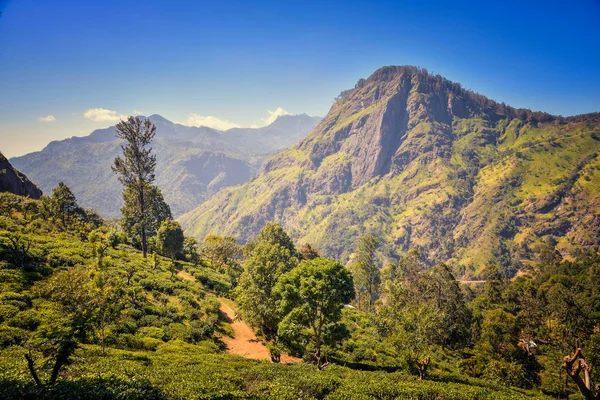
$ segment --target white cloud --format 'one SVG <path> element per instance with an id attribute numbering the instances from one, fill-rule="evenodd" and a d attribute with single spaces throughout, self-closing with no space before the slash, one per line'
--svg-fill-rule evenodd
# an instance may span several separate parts
<path id="1" fill-rule="evenodd" d="M 219 130 L 225 130 L 233 128 L 239 128 L 243 127 L 258 128 L 269 125 L 275 121 L 279 116 L 288 115 L 293 115 L 280 107 L 279 107 L 273 111 L 268 109 L 268 117 L 261 119 L 260 123 L 248 125 L 237 124 L 237 123 L 222 119 L 215 116 L 204 116 L 194 113 L 190 114 L 185 122 L 180 124 L 191 126 L 204 126 Z"/>
<path id="2" fill-rule="evenodd" d="M 52 122 L 56 121 L 56 118 L 52 115 L 46 115 L 48 116 L 38 117 L 38 120 L 41 122 Z"/>
<path id="3" fill-rule="evenodd" d="M 263 127 L 264 126 L 270 125 L 272 123 L 280 116 L 287 115 L 291 115 L 291 114 L 279 106 L 275 111 L 267 110 L 269 114 L 268 118 L 262 119 L 263 123 Z"/>
<path id="4" fill-rule="evenodd" d="M 142 111 L 134 110 L 132 112 L 133 117 L 134 116 L 142 116 L 144 113 Z"/>
<path id="5" fill-rule="evenodd" d="M 242 127 L 240 125 L 226 120 L 221 119 L 215 116 L 204 116 L 197 114 L 193 113 L 189 115 L 185 125 L 192 126 L 204 126 L 219 130 L 225 130 L 238 127 Z"/>
<path id="6" fill-rule="evenodd" d="M 122 119 L 126 119 L 128 117 L 125 115 L 118 115 L 116 111 L 106 109 L 102 108 L 93 108 L 88 110 L 82 115 L 86 118 L 93 121 L 103 121 L 116 122 Z"/>

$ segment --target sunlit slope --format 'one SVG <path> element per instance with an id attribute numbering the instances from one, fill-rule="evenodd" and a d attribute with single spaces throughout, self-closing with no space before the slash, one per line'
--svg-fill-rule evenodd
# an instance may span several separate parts
<path id="1" fill-rule="evenodd" d="M 386 240 L 389 254 L 418 248 L 431 264 L 449 260 L 462 274 L 477 275 L 485 265 L 496 263 L 512 270 L 518 268 L 533 255 L 538 244 L 544 241 L 558 242 L 560 250 L 568 257 L 575 246 L 597 247 L 600 230 L 599 204 L 600 176 L 598 153 L 600 149 L 600 116 L 596 114 L 565 118 L 509 107 L 463 89 L 457 84 L 413 67 L 384 67 L 339 96 L 326 117 L 310 135 L 296 146 L 273 157 L 256 179 L 240 187 L 225 189 L 196 209 L 180 218 L 188 233 L 200 238 L 210 233 L 230 234 L 244 240 L 255 234 L 265 222 L 273 220 L 281 223 L 300 242 L 309 242 L 325 254 L 345 258 L 352 251 L 357 235 L 372 234 Z"/>

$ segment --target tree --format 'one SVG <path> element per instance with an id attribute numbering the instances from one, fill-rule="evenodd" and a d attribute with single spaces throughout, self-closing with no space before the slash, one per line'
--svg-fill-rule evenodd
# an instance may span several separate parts
<path id="1" fill-rule="evenodd" d="M 237 297 L 236 297 L 243 319 L 261 333 L 267 341 L 275 340 L 278 325 L 282 317 L 276 304 L 277 297 L 273 290 L 279 278 L 296 266 L 298 261 L 287 248 L 279 244 L 260 243 L 256 246 L 244 265 L 244 271 L 241 275 L 236 289 Z"/>
<path id="2" fill-rule="evenodd" d="M 90 275 L 82 268 L 75 268 L 57 273 L 48 279 L 35 285 L 31 291 L 41 300 L 37 304 L 38 311 L 37 315 L 40 323 L 24 345 L 27 350 L 25 356 L 29 370 L 34 380 L 38 385 L 42 384 L 37 363 L 41 360 L 42 368 L 50 367 L 50 375 L 47 382 L 53 384 L 58 377 L 63 366 L 67 364 L 80 342 L 86 339 L 89 333 L 93 332 L 95 314 L 97 309 L 97 305 L 93 290 Z"/>
<path id="3" fill-rule="evenodd" d="M 300 325 L 309 329 L 311 342 L 315 350 L 314 356 L 319 370 L 327 364 L 323 362 L 321 350 L 328 332 L 334 332 L 338 330 L 338 324 L 343 306 L 351 301 L 354 296 L 354 291 L 352 277 L 345 267 L 338 262 L 322 258 L 317 258 L 312 260 L 303 260 L 298 266 L 282 276 L 276 286 L 275 292 L 280 298 L 279 307 L 281 312 L 285 317 L 279 327 L 280 331 L 285 331 L 288 326 Z"/>
<path id="4" fill-rule="evenodd" d="M 277 298 L 273 290 L 278 280 L 282 275 L 295 267 L 298 263 L 297 253 L 292 241 L 279 225 L 270 223 L 265 226 L 246 250 L 249 254 L 244 264 L 244 271 L 239 278 L 239 285 L 236 289 L 236 294 L 242 317 L 252 326 L 265 336 L 266 341 L 276 340 L 277 328 L 282 316 L 276 304 Z"/>
<path id="5" fill-rule="evenodd" d="M 265 225 L 257 235 L 254 242 L 259 243 L 278 244 L 288 249 L 293 256 L 298 257 L 298 254 L 292 240 L 289 236 L 280 225 L 272 222 L 265 224 Z"/>
<path id="6" fill-rule="evenodd" d="M 53 189 L 51 197 L 53 213 L 60 218 L 63 226 L 67 226 L 67 221 L 77 212 L 78 208 L 76 197 L 68 186 L 62 182 L 59 182 L 58 186 Z"/>
<path id="7" fill-rule="evenodd" d="M 307 260 L 311 260 L 320 257 L 320 256 L 317 250 L 312 247 L 309 243 L 306 243 L 301 247 L 299 252 L 302 258 L 303 259 Z"/>
<path id="8" fill-rule="evenodd" d="M 7 247 L 11 254 L 14 265 L 18 266 L 22 269 L 25 269 L 26 265 L 26 261 L 29 256 L 29 250 L 32 244 L 32 240 L 28 237 L 19 233 L 10 232 L 6 237 L 7 241 L 4 245 Z"/>
<path id="9" fill-rule="evenodd" d="M 164 256 L 171 258 L 172 262 L 183 251 L 184 237 L 183 230 L 178 222 L 171 220 L 164 220 L 157 232 L 156 239 L 159 252 Z"/>
<path id="10" fill-rule="evenodd" d="M 492 265 L 487 268 L 487 278 L 484 285 L 484 305 L 486 309 L 490 309 L 503 303 L 502 293 L 506 285 L 505 279 L 501 273 L 499 267 Z"/>
<path id="11" fill-rule="evenodd" d="M 354 258 L 350 264 L 349 269 L 351 270 L 354 280 L 358 308 L 370 312 L 374 311 L 373 305 L 379 294 L 380 274 L 379 268 L 376 256 L 376 250 L 378 246 L 378 240 L 372 236 L 362 236 L 358 238 L 357 247 L 354 253 Z M 362 297 L 366 298 L 366 306 L 362 300 Z"/>
<path id="12" fill-rule="evenodd" d="M 472 315 L 466 305 L 463 294 L 449 267 L 445 263 L 441 263 L 437 266 L 425 271 L 423 279 L 425 288 L 423 295 L 430 298 L 434 303 L 443 321 L 442 325 L 446 327 L 443 332 L 437 343 L 443 347 L 458 348 L 465 346 L 469 343 L 471 321 Z"/>
<path id="13" fill-rule="evenodd" d="M 128 200 L 125 195 L 128 189 L 136 196 L 136 202 L 129 201 L 129 205 L 134 208 L 135 222 L 139 227 L 143 257 L 147 257 L 147 232 L 151 224 L 147 216 L 149 204 L 147 196 L 147 188 L 155 179 L 156 157 L 151 154 L 152 148 L 148 146 L 152 143 L 156 132 L 156 127 L 148 120 L 143 121 L 137 117 L 129 117 L 127 121 L 120 121 L 116 126 L 117 130 L 116 137 L 126 140 L 126 144 L 121 146 L 123 153 L 123 159 L 119 155 L 114 161 L 113 169 L 119 176 L 119 180 L 125 186 L 124 199 L 127 206 Z"/>
<path id="14" fill-rule="evenodd" d="M 386 281 L 383 287 L 383 301 L 378 313 L 382 329 L 399 351 L 409 360 L 418 372 L 420 379 L 424 379 L 431 361 L 430 354 L 437 346 L 446 346 L 456 348 L 467 345 L 469 339 L 471 315 L 467 308 L 461 291 L 449 268 L 443 263 L 431 269 L 420 271 L 417 253 L 413 253 L 397 265 L 386 268 Z"/>
<path id="15" fill-rule="evenodd" d="M 241 259 L 242 255 L 242 248 L 233 237 L 229 236 L 222 237 L 215 235 L 207 235 L 201 246 L 200 253 L 209 261 L 210 265 L 213 269 L 219 270 L 224 272 L 228 270 L 230 265 Z"/>
<path id="16" fill-rule="evenodd" d="M 201 246 L 200 252 L 209 261 L 211 268 L 228 274 L 231 284 L 231 289 L 237 286 L 239 276 L 243 271 L 240 261 L 243 255 L 242 248 L 233 237 L 229 236 L 222 237 L 215 235 L 207 235 Z"/>
<path id="17" fill-rule="evenodd" d="M 132 188 L 126 188 L 123 193 L 124 205 L 121 209 L 122 217 L 121 221 L 123 228 L 128 235 L 141 238 L 143 229 L 147 239 L 146 250 L 150 247 L 148 244 L 150 239 L 155 235 L 162 222 L 166 220 L 172 219 L 170 208 L 164 201 L 161 191 L 156 187 L 152 185 L 147 185 L 144 191 L 145 203 L 145 211 L 142 215 L 140 206 L 138 193 Z"/>
<path id="18" fill-rule="evenodd" d="M 432 301 L 413 302 L 411 299 L 412 295 L 404 289 L 396 288 L 397 292 L 392 296 L 392 301 L 379 311 L 379 317 L 384 325 L 388 327 L 384 330 L 388 333 L 391 342 L 417 371 L 421 380 L 426 378 L 427 370 L 431 361 L 430 354 L 443 336 L 445 327 L 443 317 Z"/>
<path id="19" fill-rule="evenodd" d="M 122 301 L 124 293 L 118 278 L 104 270 L 98 268 L 92 276 L 93 281 L 92 288 L 95 304 L 97 308 L 95 318 L 95 323 L 97 328 L 101 346 L 102 354 L 105 354 L 105 342 L 107 334 L 106 331 L 108 325 L 118 320 L 123 307 Z"/>
<path id="20" fill-rule="evenodd" d="M 193 263 L 196 267 L 199 261 L 198 243 L 194 237 L 185 237 L 184 241 L 183 250 L 184 255 L 188 261 Z"/>

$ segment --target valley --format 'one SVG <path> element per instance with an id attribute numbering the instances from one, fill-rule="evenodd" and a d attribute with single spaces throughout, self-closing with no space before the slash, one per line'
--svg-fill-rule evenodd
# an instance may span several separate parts
<path id="1" fill-rule="evenodd" d="M 173 213 L 177 216 L 194 208 L 222 188 L 246 183 L 257 173 L 265 159 L 278 151 L 291 146 L 311 131 L 321 118 L 302 115 L 282 115 L 270 125 L 262 128 L 234 128 L 224 132 L 205 127 L 192 127 L 174 123 L 158 115 L 148 117 L 157 127 L 156 151 L 159 152 L 157 180 L 159 187 L 172 208 Z M 80 200 L 81 204 L 97 211 L 105 218 L 118 218 L 122 204 L 118 180 L 109 167 L 121 150 L 121 143 L 115 136 L 115 127 L 93 131 L 89 136 L 72 138 L 53 142 L 41 151 L 10 159 L 14 166 L 35 181 L 43 192 L 48 193 L 62 180 L 69 185 Z"/>

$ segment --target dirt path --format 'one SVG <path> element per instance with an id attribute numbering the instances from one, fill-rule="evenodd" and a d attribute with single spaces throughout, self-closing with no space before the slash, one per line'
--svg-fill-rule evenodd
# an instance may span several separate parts
<path id="1" fill-rule="evenodd" d="M 182 270 L 181 270 L 177 272 L 177 276 L 185 280 L 191 281 L 195 281 L 195 279 L 193 276 L 186 272 Z"/>
<path id="2" fill-rule="evenodd" d="M 239 355 L 246 358 L 271 360 L 269 351 L 266 347 L 257 337 L 250 326 L 240 319 L 236 317 L 236 313 L 230 305 L 226 304 L 227 300 L 219 298 L 220 306 L 220 310 L 226 322 L 231 325 L 233 332 L 233 337 L 224 336 L 220 339 L 226 344 L 228 353 Z M 281 354 L 281 363 L 290 363 L 299 362 L 302 360 L 285 354 Z M 194 277 L 184 271 L 179 271 L 176 275 L 185 280 L 195 281 Z"/>

